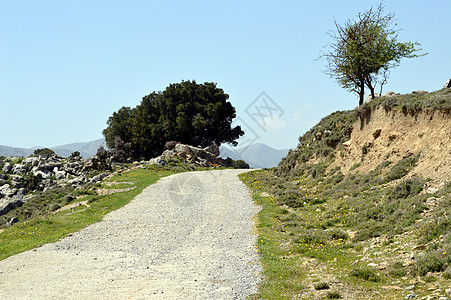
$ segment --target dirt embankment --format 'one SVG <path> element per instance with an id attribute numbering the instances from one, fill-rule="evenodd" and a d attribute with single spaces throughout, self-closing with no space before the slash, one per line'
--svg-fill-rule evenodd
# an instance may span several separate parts
<path id="1" fill-rule="evenodd" d="M 344 149 L 340 155 L 336 155 L 336 160 L 329 168 L 340 166 L 344 173 L 354 172 L 367 173 L 375 168 L 384 161 L 395 163 L 404 158 L 421 153 L 418 163 L 408 176 L 419 176 L 431 179 L 437 184 L 442 183 L 451 179 L 451 115 L 437 111 L 425 110 L 416 115 L 406 114 L 399 110 L 395 109 L 387 111 L 380 106 L 363 118 L 359 119 L 355 124 L 352 131 L 350 140 L 344 144 Z M 356 168 L 356 164 L 361 164 Z"/>

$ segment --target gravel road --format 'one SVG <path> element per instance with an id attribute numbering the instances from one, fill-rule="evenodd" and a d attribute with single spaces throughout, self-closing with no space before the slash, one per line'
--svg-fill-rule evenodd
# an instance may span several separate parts
<path id="1" fill-rule="evenodd" d="M 241 170 L 212 171 L 183 173 L 163 178 L 146 189 L 126 206 L 105 216 L 103 221 L 92 225 L 57 242 L 0 261 L 0 299 L 245 299 L 247 295 L 255 293 L 261 270 L 256 251 L 256 235 L 251 233 L 254 224 L 251 218 L 260 210 L 254 205 L 247 189 L 237 177 Z"/>

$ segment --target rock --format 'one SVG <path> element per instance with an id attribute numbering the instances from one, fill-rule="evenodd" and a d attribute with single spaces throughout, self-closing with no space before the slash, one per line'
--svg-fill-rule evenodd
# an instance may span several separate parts
<path id="1" fill-rule="evenodd" d="M 380 128 L 376 129 L 373 133 L 373 138 L 376 139 L 380 136 L 382 130 L 383 129 Z"/>
<path id="2" fill-rule="evenodd" d="M 404 298 L 407 299 L 413 299 L 417 297 L 417 295 L 413 294 L 409 294 Z"/>
<path id="3" fill-rule="evenodd" d="M 451 79 L 449 79 L 445 84 L 443 87 L 444 88 L 451 88 Z"/>
<path id="4" fill-rule="evenodd" d="M 416 90 L 411 93 L 415 94 L 421 94 L 428 93 L 424 90 Z"/>
<path id="5" fill-rule="evenodd" d="M 438 199 L 434 197 L 429 197 L 426 201 L 426 205 L 432 207 L 436 206 L 438 203 Z"/>
<path id="6" fill-rule="evenodd" d="M 30 165 L 32 167 L 38 166 L 39 162 L 39 158 L 31 156 L 30 156 L 26 158 L 25 158 L 22 163 L 26 165 Z"/>
<path id="7" fill-rule="evenodd" d="M 97 175 L 91 178 L 89 182 L 92 183 L 100 182 L 101 181 L 110 175 L 110 173 L 103 173 L 98 175 Z"/>
<path id="8" fill-rule="evenodd" d="M 15 217 L 14 217 L 10 219 L 11 220 L 7 222 L 7 226 L 12 226 L 14 224 L 19 222 L 19 220 Z"/>
<path id="9" fill-rule="evenodd" d="M 397 132 L 393 132 L 391 133 L 390 133 L 388 137 L 390 141 L 392 141 L 396 139 L 399 135 L 399 133 Z"/>
<path id="10" fill-rule="evenodd" d="M 21 193 L 17 193 L 17 194 L 10 197 L 3 198 L 0 202 L 0 216 L 5 214 L 14 209 L 23 205 L 26 201 L 26 200 L 25 196 Z"/>
<path id="11" fill-rule="evenodd" d="M 371 93 L 366 99 L 364 102 L 365 103 L 367 103 L 371 101 L 372 99 L 373 101 L 372 95 L 371 97 Z M 375 93 L 375 98 L 381 97 L 381 95 L 377 93 Z"/>
<path id="12" fill-rule="evenodd" d="M 76 199 L 74 196 L 70 195 L 67 195 L 65 201 L 66 199 L 66 203 L 69 203 Z"/>
<path id="13" fill-rule="evenodd" d="M 449 296 L 451 296 L 451 288 L 449 288 L 445 290 L 445 293 Z"/>
<path id="14" fill-rule="evenodd" d="M 11 172 L 12 168 L 12 165 L 8 162 L 6 162 L 3 167 L 2 169 L 2 173 L 6 174 Z"/>
<path id="15" fill-rule="evenodd" d="M 216 157 L 220 155 L 220 153 L 219 146 L 215 144 L 213 144 L 209 146 L 203 149 L 203 150 L 212 154 Z"/>
<path id="16" fill-rule="evenodd" d="M 351 144 L 351 140 L 349 140 L 345 142 L 342 144 L 344 147 L 349 147 Z"/>
<path id="17" fill-rule="evenodd" d="M 52 174 L 52 173 L 47 170 L 39 170 L 32 173 L 34 174 L 32 175 L 37 176 L 41 176 L 42 179 L 47 179 L 51 178 Z"/>
<path id="18" fill-rule="evenodd" d="M 163 158 L 166 157 L 162 155 L 162 156 L 157 157 L 150 160 L 148 161 L 150 162 L 147 163 L 152 164 L 158 165 L 165 166 L 167 165 L 167 161 Z"/>
<path id="19" fill-rule="evenodd" d="M 16 166 L 15 164 L 12 170 L 13 174 L 20 175 L 25 175 L 27 173 L 28 169 L 29 168 L 25 165 L 20 164 L 16 164 Z"/>
<path id="20" fill-rule="evenodd" d="M 66 178 L 66 172 L 64 171 L 56 171 L 55 174 L 55 176 L 57 180 L 61 180 Z"/>
<path id="21" fill-rule="evenodd" d="M 392 91 L 389 91 L 385 93 L 384 96 L 385 97 L 391 97 L 396 95 L 400 95 L 400 93 L 396 93 Z"/>
<path id="22" fill-rule="evenodd" d="M 320 141 L 322 139 L 323 133 L 321 132 L 317 132 L 315 135 L 316 140 Z"/>
<path id="23" fill-rule="evenodd" d="M 162 156 L 173 156 L 177 154 L 174 150 L 164 150 L 162 154 Z"/>
<path id="24" fill-rule="evenodd" d="M 368 150 L 370 148 L 375 144 L 371 141 L 367 141 L 364 145 Z"/>
<path id="25" fill-rule="evenodd" d="M 78 186 L 82 185 L 86 182 L 86 178 L 83 176 L 79 176 L 81 177 L 77 177 L 73 179 L 69 180 L 69 183 L 73 185 Z"/>

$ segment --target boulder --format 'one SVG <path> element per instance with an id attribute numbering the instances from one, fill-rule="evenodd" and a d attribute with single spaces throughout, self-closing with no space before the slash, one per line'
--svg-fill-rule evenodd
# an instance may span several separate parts
<path id="1" fill-rule="evenodd" d="M 220 155 L 220 153 L 219 146 L 215 144 L 213 144 L 209 146 L 203 149 L 203 150 L 212 154 L 216 157 Z"/>
<path id="2" fill-rule="evenodd" d="M 12 165 L 8 162 L 6 162 L 3 167 L 2 169 L 2 173 L 6 174 L 11 172 L 12 168 Z"/>
<path id="3" fill-rule="evenodd" d="M 451 79 L 449 79 L 445 84 L 443 87 L 444 88 L 451 88 Z"/>
<path id="4" fill-rule="evenodd" d="M 61 180 L 66 178 L 66 172 L 64 171 L 55 171 L 54 174 L 55 172 L 55 176 L 57 180 Z"/>
<path id="5" fill-rule="evenodd" d="M 26 202 L 25 194 L 21 191 L 22 189 L 14 195 L 9 197 L 6 197 L 0 200 L 0 216 L 1 216 L 7 213 L 12 210 L 21 206 Z"/>
<path id="6" fill-rule="evenodd" d="M 15 164 L 12 170 L 13 174 L 20 175 L 25 175 L 27 173 L 28 169 L 29 168 L 25 165 L 20 164 L 16 164 L 16 166 Z"/>
<path id="7" fill-rule="evenodd" d="M 161 156 L 151 159 L 150 159 L 148 163 L 150 164 L 154 164 L 157 165 L 157 164 L 162 166 L 166 166 L 167 165 L 167 161 L 165 160 L 165 156 L 161 155 Z M 168 154 L 167 156 L 169 156 Z"/>
<path id="8" fill-rule="evenodd" d="M 392 91 L 389 91 L 385 93 L 384 96 L 385 97 L 390 97 L 398 95 L 400 95 L 400 93 L 396 93 Z"/>
<path id="9" fill-rule="evenodd" d="M 103 173 L 95 176 L 90 179 L 89 182 L 92 183 L 96 183 L 101 181 L 110 175 L 110 173 L 106 172 L 108 173 Z"/>
<path id="10" fill-rule="evenodd" d="M 38 168 L 38 170 L 33 172 L 33 175 L 36 176 L 41 176 L 42 179 L 47 179 L 51 178 L 52 174 L 52 173 L 45 169 L 43 170 L 39 170 Z"/>
<path id="11" fill-rule="evenodd" d="M 376 129 L 373 133 L 373 138 L 376 139 L 380 136 L 382 130 L 383 129 L 380 128 Z"/>
<path id="12" fill-rule="evenodd" d="M 83 185 L 86 181 L 86 178 L 83 176 L 79 176 L 81 177 L 77 177 L 72 179 L 68 181 L 69 183 L 75 186 L 79 186 Z"/>
<path id="13" fill-rule="evenodd" d="M 30 156 L 24 159 L 22 163 L 26 165 L 31 165 L 29 166 L 34 167 L 38 165 L 39 163 L 39 159 L 38 157 Z"/>
<path id="14" fill-rule="evenodd" d="M 10 219 L 11 220 L 7 222 L 7 226 L 9 227 L 16 223 L 20 222 L 19 221 L 16 217 L 14 217 Z"/>

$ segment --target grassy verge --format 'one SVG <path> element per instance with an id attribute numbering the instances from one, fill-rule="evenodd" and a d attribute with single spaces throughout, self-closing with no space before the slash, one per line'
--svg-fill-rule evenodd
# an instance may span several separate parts
<path id="1" fill-rule="evenodd" d="M 312 177 L 308 171 L 304 176 L 284 178 L 274 175 L 274 171 L 256 171 L 240 175 L 241 179 L 251 188 L 254 200 L 263 207 L 258 216 L 258 249 L 263 267 L 263 280 L 256 295 L 250 299 L 401 299 L 410 294 L 425 297 L 430 295 L 432 290 L 445 297 L 445 289 L 449 287 L 451 252 L 449 228 L 449 219 L 444 212 L 449 212 L 451 184 L 435 195 L 419 194 L 423 181 L 416 177 L 387 185 L 388 177 L 397 167 L 386 166 L 384 170 L 367 175 L 354 174 L 345 178 L 340 173 Z M 441 201 L 432 211 L 423 203 L 432 196 Z"/>
<path id="2" fill-rule="evenodd" d="M 136 169 L 113 177 L 108 181 L 120 183 L 115 188 L 124 186 L 119 182 L 133 182 L 135 188 L 132 190 L 102 196 L 96 195 L 88 195 L 82 199 L 77 199 L 76 201 L 87 200 L 89 207 L 82 205 L 74 208 L 70 210 L 29 219 L 24 222 L 5 229 L 0 235 L 0 261 L 8 257 L 37 247 L 44 244 L 54 242 L 69 234 L 77 231 L 91 224 L 102 220 L 104 215 L 123 206 L 129 202 L 147 186 L 154 183 L 162 177 L 170 175 L 176 172 L 168 170 L 146 169 Z M 128 188 L 132 185 L 125 184 Z"/>

